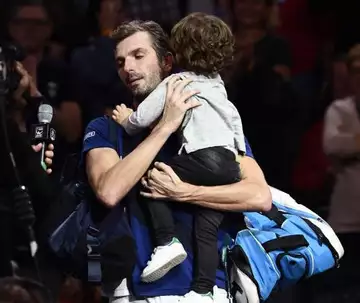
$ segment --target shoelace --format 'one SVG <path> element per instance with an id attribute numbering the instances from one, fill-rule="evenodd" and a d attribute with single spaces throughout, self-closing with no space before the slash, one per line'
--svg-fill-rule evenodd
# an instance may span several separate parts
<path id="1" fill-rule="evenodd" d="M 149 265 L 153 259 L 154 256 L 159 249 L 159 248 L 156 247 L 154 250 L 154 251 L 151 255 L 150 259 L 147 263 L 147 265 Z"/>

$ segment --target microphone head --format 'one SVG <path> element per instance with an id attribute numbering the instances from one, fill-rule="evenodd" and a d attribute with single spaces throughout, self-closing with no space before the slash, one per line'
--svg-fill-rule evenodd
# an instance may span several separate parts
<path id="1" fill-rule="evenodd" d="M 38 110 L 38 119 L 40 123 L 50 123 L 52 119 L 53 115 L 53 107 L 48 104 L 41 104 Z"/>

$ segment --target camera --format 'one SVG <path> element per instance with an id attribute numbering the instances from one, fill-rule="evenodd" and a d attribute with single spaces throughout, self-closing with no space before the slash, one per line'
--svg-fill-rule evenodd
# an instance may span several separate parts
<path id="1" fill-rule="evenodd" d="M 8 101 L 12 95 L 19 85 L 21 79 L 21 75 L 16 71 L 16 61 L 22 61 L 24 58 L 24 53 L 16 46 L 12 44 L 8 43 L 0 42 L 0 94 L 4 95 Z"/>

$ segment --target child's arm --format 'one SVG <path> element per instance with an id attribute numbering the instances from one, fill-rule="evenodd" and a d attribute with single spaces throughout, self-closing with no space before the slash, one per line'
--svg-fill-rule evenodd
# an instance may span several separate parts
<path id="1" fill-rule="evenodd" d="M 122 104 L 121 105 L 117 105 L 113 111 L 112 112 L 112 119 L 119 124 L 123 126 L 133 112 L 134 111 L 130 108 L 126 107 L 126 105 Z"/>
<path id="2" fill-rule="evenodd" d="M 158 86 L 145 100 L 140 103 L 136 111 L 131 114 L 125 121 L 122 125 L 128 134 L 133 135 L 141 130 L 150 126 L 159 118 L 163 111 L 165 101 L 166 89 L 166 85 L 163 80 Z"/>

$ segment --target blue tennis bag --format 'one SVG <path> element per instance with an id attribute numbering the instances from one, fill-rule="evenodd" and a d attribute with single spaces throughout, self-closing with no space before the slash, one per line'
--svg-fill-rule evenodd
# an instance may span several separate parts
<path id="1" fill-rule="evenodd" d="M 321 273 L 339 265 L 339 261 L 344 254 L 344 250 L 338 238 L 332 228 L 319 216 L 304 206 L 295 202 L 291 196 L 272 187 L 273 207 L 269 212 L 245 212 L 244 216 L 247 229 L 239 231 L 235 239 L 225 250 L 224 261 L 229 274 L 229 290 L 236 303 L 257 303 L 266 301 L 273 292 L 283 289 L 311 276 Z"/>

